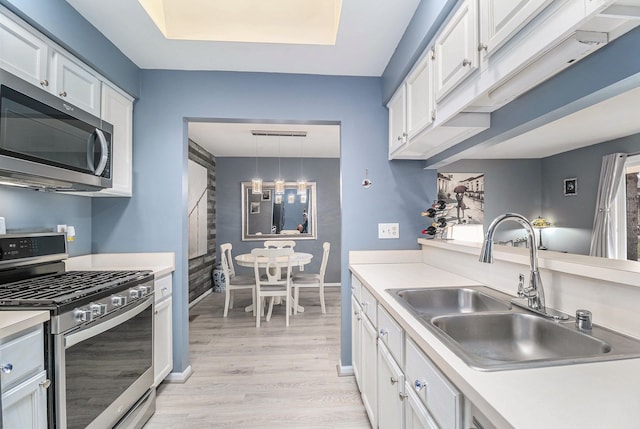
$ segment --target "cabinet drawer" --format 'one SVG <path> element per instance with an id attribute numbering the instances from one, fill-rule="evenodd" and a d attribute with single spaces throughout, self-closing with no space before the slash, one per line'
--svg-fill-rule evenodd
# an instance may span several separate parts
<path id="1" fill-rule="evenodd" d="M 43 370 L 44 368 L 44 354 L 43 331 L 42 324 L 36 328 L 23 334 L 16 338 L 0 345 L 0 366 L 12 365 L 10 373 L 0 372 L 1 387 L 2 391 L 6 391 L 23 380 Z"/>
<path id="2" fill-rule="evenodd" d="M 364 312 L 375 328 L 377 328 L 377 301 L 366 287 L 362 287 L 361 294 L 362 298 L 361 301 L 361 305 Z"/>
<path id="3" fill-rule="evenodd" d="M 172 278 L 171 274 L 156 279 L 154 283 L 155 303 L 159 302 L 164 299 L 172 295 Z"/>
<path id="4" fill-rule="evenodd" d="M 461 408 L 462 396 L 425 355 L 413 341 L 409 339 L 406 343 L 406 349 L 405 353 L 406 361 L 405 371 L 407 383 L 412 387 L 440 427 L 444 428 L 461 429 Z"/>
<path id="5" fill-rule="evenodd" d="M 352 275 L 351 278 L 351 286 L 352 294 L 356 299 L 359 304 L 361 301 L 361 295 L 362 285 L 358 278 L 354 275 Z"/>
<path id="6" fill-rule="evenodd" d="M 402 329 L 380 304 L 378 307 L 378 334 L 380 341 L 385 344 L 396 361 L 401 365 L 403 364 L 403 336 L 404 332 Z"/>

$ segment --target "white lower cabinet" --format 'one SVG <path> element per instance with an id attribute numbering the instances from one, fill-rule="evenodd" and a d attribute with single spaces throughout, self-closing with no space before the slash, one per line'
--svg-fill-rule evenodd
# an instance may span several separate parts
<path id="1" fill-rule="evenodd" d="M 39 429 L 47 429 L 47 389 L 50 384 L 44 369 L 44 341 L 43 326 L 39 325 L 6 338 L 0 339 L 0 357 L 2 396 L 2 420 L 4 428 Z"/>
<path id="2" fill-rule="evenodd" d="M 362 310 L 357 300 L 355 294 L 352 298 L 352 366 L 355 379 L 360 391 L 362 390 L 361 383 L 361 378 L 360 374 L 362 357 L 361 347 L 362 327 L 362 319 L 363 315 Z"/>
<path id="3" fill-rule="evenodd" d="M 377 392 L 377 330 L 368 318 L 363 318 L 362 330 L 361 347 L 362 358 L 361 365 L 361 392 L 362 400 L 370 421 L 373 428 L 377 428 L 377 413 L 378 409 Z"/>
<path id="4" fill-rule="evenodd" d="M 378 342 L 378 402 L 379 406 L 378 421 L 378 429 L 396 429 L 404 427 L 404 419 L 403 400 L 405 400 L 404 385 L 404 374 L 383 342 Z"/>
<path id="5" fill-rule="evenodd" d="M 438 426 L 437 426 L 420 400 L 409 383 L 405 383 L 404 409 L 405 417 L 405 422 L 404 429 L 438 429 Z"/>
<path id="6" fill-rule="evenodd" d="M 171 371 L 173 367 L 172 332 L 172 277 L 170 273 L 169 275 L 155 279 L 154 287 L 155 299 L 154 324 L 154 385 L 158 386 Z"/>

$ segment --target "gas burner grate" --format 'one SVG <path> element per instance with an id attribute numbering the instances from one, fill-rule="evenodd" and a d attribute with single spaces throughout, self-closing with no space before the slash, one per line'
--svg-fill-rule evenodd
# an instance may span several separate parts
<path id="1" fill-rule="evenodd" d="M 126 283 L 148 276 L 150 271 L 73 271 L 24 280 L 0 285 L 0 305 L 51 306 L 59 305 L 79 299 L 95 293 L 114 288 Z"/>

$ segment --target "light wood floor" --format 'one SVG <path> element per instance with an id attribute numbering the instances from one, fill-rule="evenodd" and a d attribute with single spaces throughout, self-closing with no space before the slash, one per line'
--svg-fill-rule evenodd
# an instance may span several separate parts
<path id="1" fill-rule="evenodd" d="M 224 293 L 212 293 L 191 309 L 189 330 L 190 360 L 194 373 L 185 384 L 164 383 L 158 388 L 157 410 L 144 429 L 167 428 L 330 428 L 369 429 L 370 426 L 353 377 L 338 377 L 336 369 L 340 347 L 340 292 L 338 287 L 330 287 L 325 290 L 327 314 L 321 314 L 317 289 L 301 290 L 300 304 L 305 306 L 305 312 L 291 317 L 289 327 L 285 329 L 283 306 L 275 306 L 270 323 L 262 320 L 261 328 L 256 328 L 253 313 L 244 313 L 244 307 L 250 303 L 250 294 L 237 291 L 235 308 L 229 312 L 228 318 L 223 318 Z"/>

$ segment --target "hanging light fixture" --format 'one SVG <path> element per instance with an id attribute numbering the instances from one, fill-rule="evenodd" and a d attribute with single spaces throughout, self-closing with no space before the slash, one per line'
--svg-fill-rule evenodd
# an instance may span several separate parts
<path id="1" fill-rule="evenodd" d="M 275 180 L 275 194 L 279 195 L 283 195 L 284 193 L 285 184 L 283 179 L 281 177 L 281 153 L 280 136 L 278 136 L 278 140 L 279 156 L 278 160 L 279 164 L 279 170 L 278 179 Z"/>
<path id="2" fill-rule="evenodd" d="M 252 180 L 252 194 L 262 194 L 262 185 L 263 183 L 262 178 L 259 177 L 258 170 L 258 141 L 257 136 L 255 136 L 256 156 L 256 173 L 253 179 Z"/>
<path id="3" fill-rule="evenodd" d="M 304 156 L 304 141 L 301 137 L 301 177 L 297 182 L 297 194 L 300 195 L 306 195 L 307 191 L 307 182 L 305 178 L 304 177 L 303 162 Z"/>

